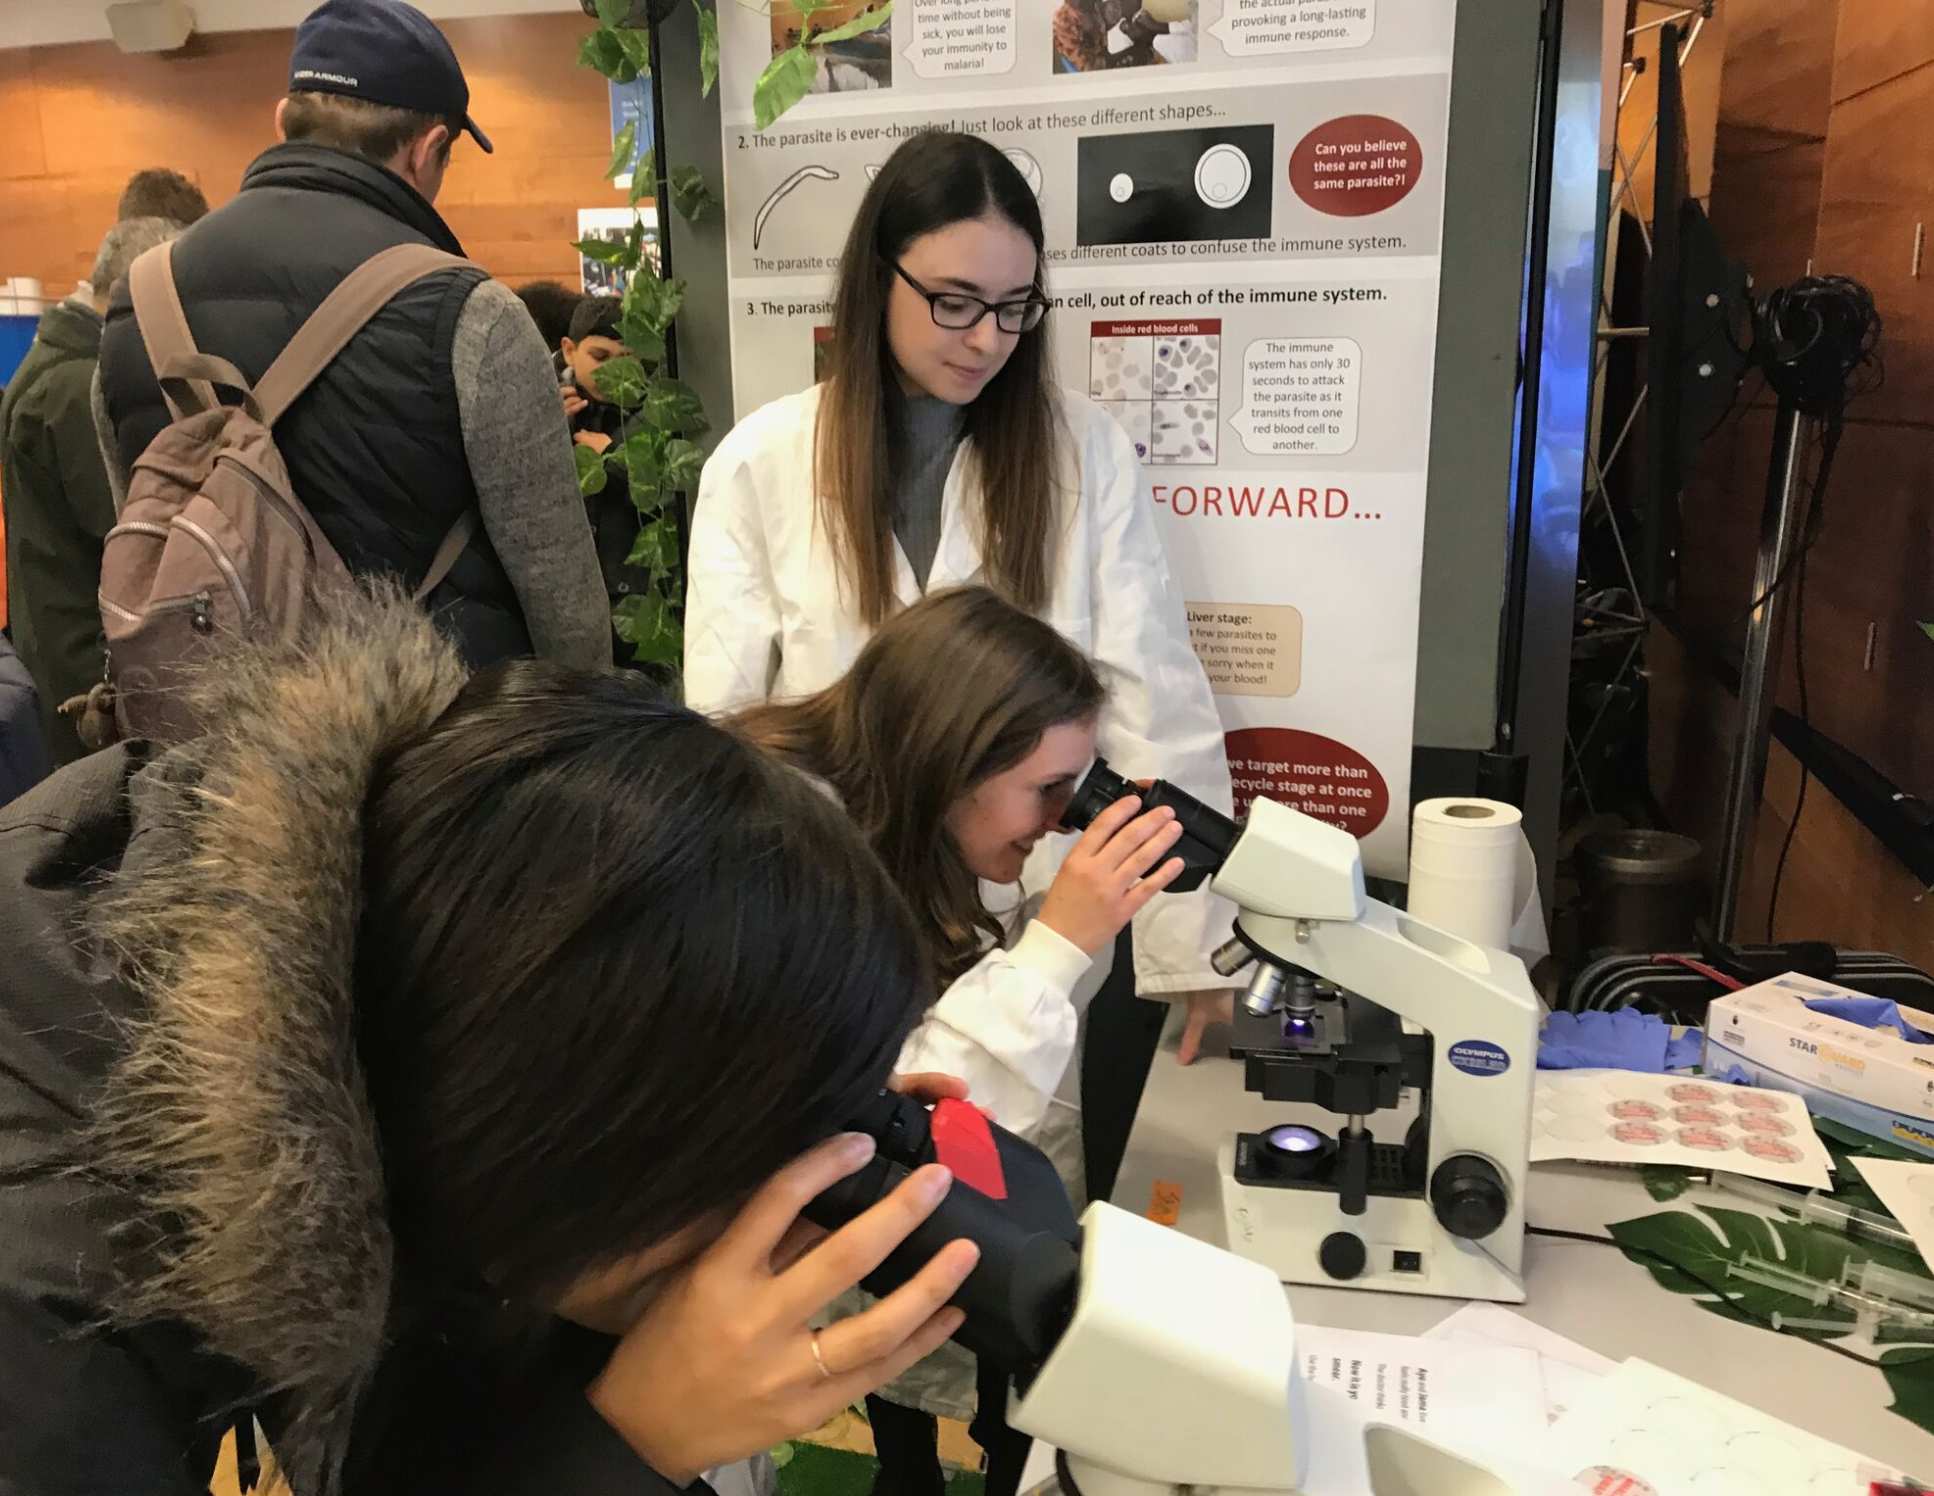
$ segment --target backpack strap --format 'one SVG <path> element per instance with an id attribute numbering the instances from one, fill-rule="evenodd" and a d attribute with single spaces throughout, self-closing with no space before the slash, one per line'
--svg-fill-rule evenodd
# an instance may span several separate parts
<path id="1" fill-rule="evenodd" d="M 474 537 L 480 521 L 479 510 L 472 508 L 465 511 L 445 534 L 422 582 L 412 595 L 413 601 L 419 604 L 425 603 L 438 586 L 446 579 L 460 556 Z"/>
<path id="2" fill-rule="evenodd" d="M 145 350 L 173 419 L 212 408 L 218 403 L 214 387 L 204 378 L 187 378 L 171 390 L 162 369 L 172 359 L 200 354 L 186 317 L 172 270 L 172 241 L 166 241 L 136 257 L 128 272 L 132 305 Z"/>
<path id="3" fill-rule="evenodd" d="M 377 253 L 346 277 L 310 315 L 256 385 L 255 392 L 266 423 L 272 426 L 353 338 L 397 293 L 429 275 L 453 269 L 483 269 L 473 262 L 423 244 L 407 242 Z"/>

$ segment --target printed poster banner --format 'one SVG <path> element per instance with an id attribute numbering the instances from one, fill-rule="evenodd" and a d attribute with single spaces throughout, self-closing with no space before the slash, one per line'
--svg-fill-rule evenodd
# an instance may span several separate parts
<path id="1" fill-rule="evenodd" d="M 882 31 L 823 50 L 811 94 L 762 134 L 753 127 L 753 82 L 800 25 L 793 6 L 719 4 L 736 412 L 741 416 L 816 379 L 838 253 L 869 178 L 905 136 L 934 126 L 974 131 L 1001 147 L 1033 186 L 1042 206 L 1058 378 L 1106 405 L 1140 450 L 1164 539 L 1225 724 L 1239 810 L 1261 792 L 1353 831 L 1372 874 L 1404 877 L 1427 459 L 1435 351 L 1454 0 L 902 0 Z M 822 7 L 814 24 L 828 30 L 869 7 Z"/>

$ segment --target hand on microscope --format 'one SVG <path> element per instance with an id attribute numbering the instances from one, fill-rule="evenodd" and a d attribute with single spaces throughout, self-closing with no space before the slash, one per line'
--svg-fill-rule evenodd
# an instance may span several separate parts
<path id="1" fill-rule="evenodd" d="M 1162 859 L 1181 837 L 1183 830 L 1172 809 L 1162 805 L 1138 816 L 1141 800 L 1125 795 L 1095 817 L 1065 860 L 1048 891 L 1037 919 L 1093 958 L 1118 935 L 1135 914 L 1184 871 L 1182 858 Z"/>
<path id="2" fill-rule="evenodd" d="M 957 1330 L 964 1315 L 946 1304 L 979 1260 L 979 1248 L 969 1240 L 950 1241 L 910 1281 L 858 1314 L 814 1332 L 808 1321 L 860 1281 L 934 1211 L 953 1184 L 950 1172 L 937 1164 L 921 1168 L 872 1207 L 830 1235 L 800 1220 L 800 1212 L 815 1196 L 867 1164 L 877 1145 L 864 1134 L 842 1134 L 809 1151 L 770 1179 L 722 1230 L 702 1223 L 672 1240 L 694 1255 L 680 1265 L 640 1262 L 626 1265 L 641 1282 L 630 1287 L 635 1302 L 662 1281 L 586 1393 L 595 1409 L 660 1477 L 684 1487 L 706 1470 L 759 1453 L 815 1427 L 928 1355 Z M 570 1317 L 593 1323 L 566 1304 Z M 923 1085 L 934 1077 L 902 1077 Z"/>

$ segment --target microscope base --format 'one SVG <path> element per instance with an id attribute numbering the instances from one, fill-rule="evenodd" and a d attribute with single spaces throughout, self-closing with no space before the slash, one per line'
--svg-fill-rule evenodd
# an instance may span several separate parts
<path id="1" fill-rule="evenodd" d="M 1522 1218 L 1517 1214 L 1482 1244 L 1454 1237 L 1439 1224 L 1427 1199 L 1372 1196 L 1362 1216 L 1344 1216 L 1328 1194 L 1241 1184 L 1234 1178 L 1235 1140 L 1226 1138 L 1217 1150 L 1226 1238 L 1231 1251 L 1271 1269 L 1282 1282 L 1514 1303 L 1527 1298 L 1522 1277 L 1492 1256 L 1505 1242 L 1522 1243 Z M 1339 1277 L 1324 1268 L 1323 1252 L 1325 1241 L 1342 1233 L 1360 1242 L 1362 1262 L 1354 1276 Z M 1343 1257 L 1353 1259 L 1357 1249 L 1344 1242 Z"/>

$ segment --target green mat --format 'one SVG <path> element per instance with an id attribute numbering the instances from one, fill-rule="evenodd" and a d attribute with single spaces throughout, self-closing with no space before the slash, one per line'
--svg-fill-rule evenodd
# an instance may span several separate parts
<path id="1" fill-rule="evenodd" d="M 803 1443 L 792 1444 L 790 1458 L 778 1468 L 778 1482 L 781 1496 L 869 1496 L 879 1467 L 874 1457 Z M 980 1474 L 962 1471 L 951 1473 L 947 1489 L 950 1496 L 983 1496 L 984 1482 Z"/>

